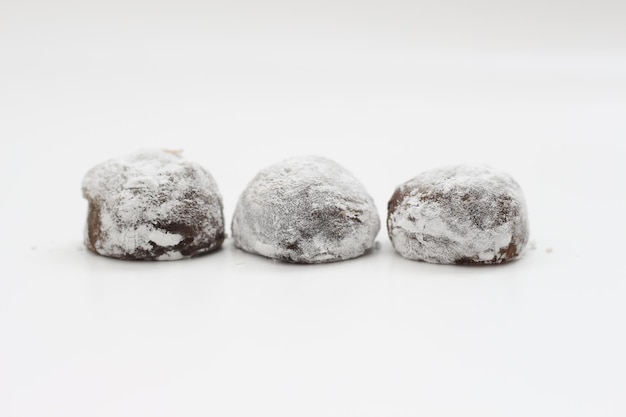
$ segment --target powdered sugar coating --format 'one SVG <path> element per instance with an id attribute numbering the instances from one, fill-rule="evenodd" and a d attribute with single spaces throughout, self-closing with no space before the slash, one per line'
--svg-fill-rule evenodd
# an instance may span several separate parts
<path id="1" fill-rule="evenodd" d="M 185 160 L 175 153 L 164 151 L 146 151 L 107 161 L 93 168 L 85 175 L 82 187 L 84 196 L 89 202 L 89 212 L 84 242 L 90 250 L 105 256 L 126 259 L 159 260 L 173 260 L 205 254 L 218 248 L 224 239 L 224 223 L 221 196 L 211 174 L 199 165 Z"/>
<path id="2" fill-rule="evenodd" d="M 390 200 L 387 223 L 389 236 L 395 249 L 403 256 L 409 259 L 445 264 L 497 264 L 518 258 L 528 240 L 528 217 L 524 198 L 520 187 L 509 175 L 485 166 L 469 165 L 458 165 L 425 172 L 399 186 Z"/>
<path id="3" fill-rule="evenodd" d="M 232 223 L 232 232 L 236 247 L 252 253 L 289 262 L 302 263 L 322 263 L 350 259 L 360 256 L 372 247 L 380 227 L 380 222 L 374 202 L 361 184 L 352 174 L 336 163 L 324 157 L 306 156 L 290 158 L 262 170 L 251 182 L 240 196 Z"/>

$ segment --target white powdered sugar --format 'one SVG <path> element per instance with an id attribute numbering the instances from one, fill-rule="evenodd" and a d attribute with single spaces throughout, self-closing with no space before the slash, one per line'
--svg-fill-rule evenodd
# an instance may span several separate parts
<path id="1" fill-rule="evenodd" d="M 524 198 L 520 187 L 509 175 L 485 166 L 459 165 L 425 172 L 398 187 L 389 203 L 389 210 L 387 224 L 390 238 L 395 249 L 403 256 L 410 259 L 443 264 L 497 264 L 518 258 L 528 240 L 528 218 Z"/>
<path id="2" fill-rule="evenodd" d="M 337 261 L 358 257 L 372 248 L 380 226 L 378 214 L 372 199 L 361 184 L 352 174 L 336 163 L 324 157 L 307 156 L 290 158 L 262 170 L 251 182 L 240 196 L 232 223 L 232 231 L 235 245 L 239 248 L 252 253 L 289 262 L 304 263 L 317 263 Z"/>
<path id="3" fill-rule="evenodd" d="M 144 151 L 105 162 L 91 169 L 85 176 L 83 182 L 83 194 L 89 202 L 89 213 L 85 235 L 85 244 L 92 250 L 102 255 L 118 258 L 131 259 L 170 260 L 203 254 L 220 247 L 224 237 L 224 224 L 221 198 L 216 184 L 209 172 L 197 164 L 185 160 L 175 153 L 166 151 Z"/>

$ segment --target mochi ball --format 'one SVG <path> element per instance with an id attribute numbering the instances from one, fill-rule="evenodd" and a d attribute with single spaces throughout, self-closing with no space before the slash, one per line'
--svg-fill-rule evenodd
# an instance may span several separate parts
<path id="1" fill-rule="evenodd" d="M 388 204 L 387 228 L 393 247 L 405 258 L 439 264 L 498 264 L 518 259 L 528 241 L 528 217 L 525 201 L 519 185 L 507 174 L 486 166 L 472 165 L 458 165 L 426 171 L 397 187 Z"/>
<path id="2" fill-rule="evenodd" d="M 335 162 L 323 157 L 305 156 L 289 158 L 262 170 L 248 185 L 239 198 L 232 222 L 232 232 L 235 246 L 245 251 L 271 258 L 294 263 L 323 263 L 351 259 L 362 255 L 373 247 L 380 225 L 380 221 L 373 200 L 362 185 L 351 173 Z"/>
<path id="3" fill-rule="evenodd" d="M 211 173 L 199 165 L 184 159 L 175 152 L 163 151 L 145 151 L 109 160 L 94 167 L 85 175 L 82 186 L 83 195 L 89 202 L 87 223 L 85 231 L 85 244 L 93 252 L 108 257 L 133 260 L 173 260 L 203 255 L 219 248 L 224 240 L 224 223 L 222 199 Z"/>

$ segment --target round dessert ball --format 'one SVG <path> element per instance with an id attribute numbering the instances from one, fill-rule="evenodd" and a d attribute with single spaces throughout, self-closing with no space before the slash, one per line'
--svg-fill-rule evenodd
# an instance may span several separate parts
<path id="1" fill-rule="evenodd" d="M 324 157 L 307 156 L 290 158 L 262 170 L 250 183 L 240 196 L 233 218 L 232 230 L 235 246 L 248 252 L 283 261 L 297 263 L 320 263 L 344 260 L 360 256 L 373 247 L 376 236 L 380 228 L 380 221 L 373 200 L 355 177 L 340 165 Z"/>
<path id="2" fill-rule="evenodd" d="M 165 151 L 146 151 L 107 161 L 93 168 L 85 175 L 82 186 L 83 194 L 89 204 L 85 240 L 86 246 L 94 252 L 108 257 L 135 260 L 173 260 L 202 255 L 219 248 L 224 240 L 224 224 L 222 200 L 216 184 L 209 172 L 197 164 L 185 160 L 175 152 Z"/>
<path id="3" fill-rule="evenodd" d="M 528 218 L 524 198 L 520 187 L 509 175 L 485 166 L 459 165 L 426 171 L 397 187 L 388 205 L 387 227 L 389 236 L 395 249 L 405 258 L 441 264 L 497 264 L 513 260 L 519 257 L 528 240 Z"/>

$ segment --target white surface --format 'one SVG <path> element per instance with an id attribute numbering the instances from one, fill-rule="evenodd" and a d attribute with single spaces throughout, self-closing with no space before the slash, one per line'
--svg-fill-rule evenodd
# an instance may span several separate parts
<path id="1" fill-rule="evenodd" d="M 618 416 L 626 414 L 625 274 L 623 264 L 625 224 L 626 46 L 623 2 L 524 2 L 516 6 L 493 2 L 379 3 L 281 3 L 105 2 L 88 5 L 59 2 L 2 2 L 0 8 L 0 182 L 0 416 L 460 416 Z M 236 251 L 228 239 L 223 251 L 201 258 L 176 262 L 132 263 L 93 256 L 81 244 L 87 204 L 79 194 L 83 174 L 104 159 L 147 146 L 178 148 L 211 171 L 224 195 L 228 224 L 239 193 L 259 169 L 287 156 L 314 153 L 331 157 L 356 174 L 373 196 L 382 214 L 394 187 L 424 169 L 461 162 L 487 163 L 507 171 L 522 185 L 529 207 L 533 249 L 519 262 L 499 267 L 469 268 L 432 265 L 404 260 L 394 253 L 383 230 L 379 235 L 380 248 L 365 258 L 328 265 L 298 266 L 281 264 Z"/>

